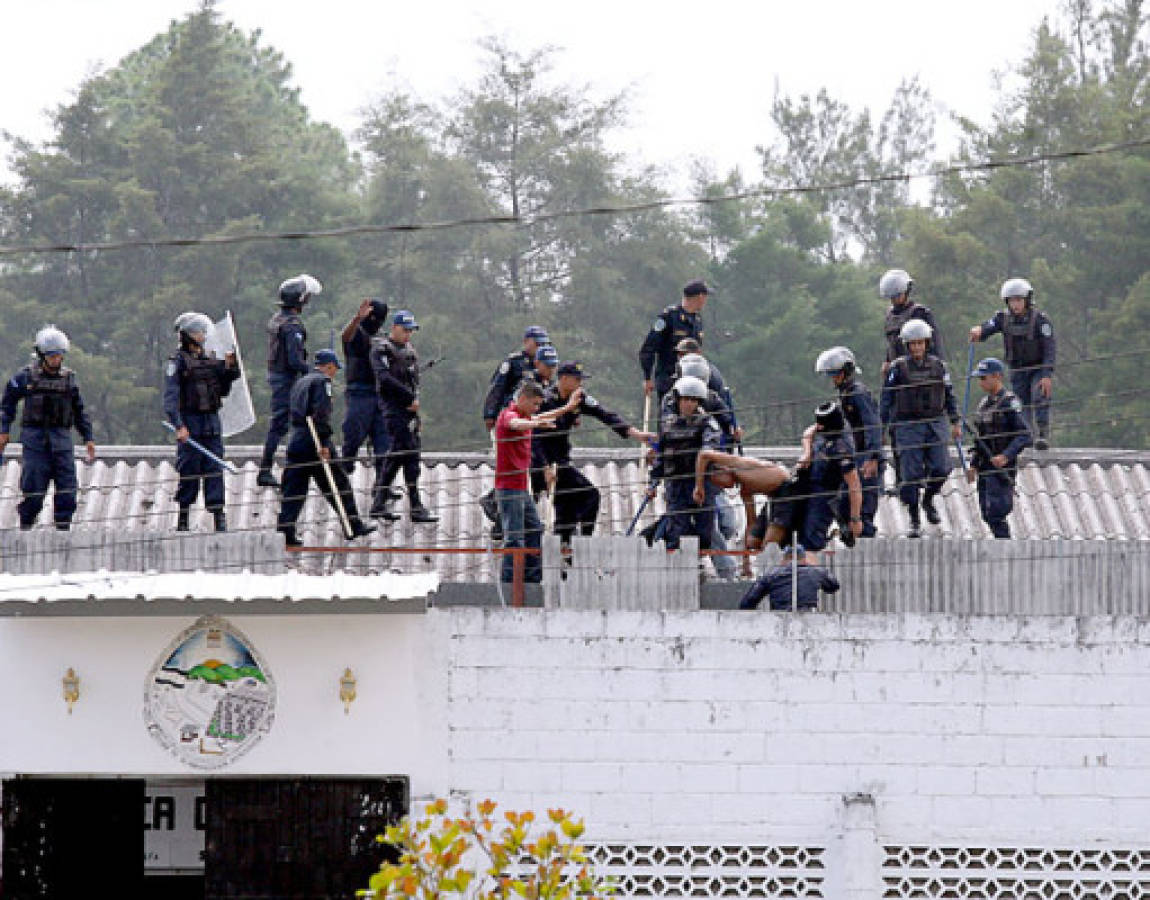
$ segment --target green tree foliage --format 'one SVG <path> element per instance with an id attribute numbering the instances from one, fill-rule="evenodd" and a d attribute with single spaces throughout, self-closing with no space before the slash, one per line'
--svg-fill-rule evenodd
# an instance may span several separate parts
<path id="1" fill-rule="evenodd" d="M 385 862 L 370 880 L 370 887 L 358 895 L 378 899 L 458 897 L 462 900 L 509 900 L 522 897 L 531 900 L 593 900 L 612 894 L 609 883 L 595 875 L 579 842 L 585 826 L 561 808 L 548 810 L 548 824 L 537 823 L 533 812 L 505 812 L 501 821 L 496 818 L 497 805 L 489 800 L 481 802 L 474 811 L 459 817 L 450 816 L 447 801 L 437 800 L 430 803 L 423 819 L 406 818 L 380 838 L 399 856 L 397 862 Z"/>

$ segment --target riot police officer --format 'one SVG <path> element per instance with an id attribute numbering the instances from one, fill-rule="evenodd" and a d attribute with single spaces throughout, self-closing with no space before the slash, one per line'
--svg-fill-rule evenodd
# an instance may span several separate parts
<path id="1" fill-rule="evenodd" d="M 388 430 L 390 450 L 376 486 L 377 492 L 387 491 L 402 467 L 409 500 L 409 512 L 412 523 L 434 524 L 440 518 L 424 506 L 420 496 L 418 481 L 421 473 L 420 452 L 420 373 L 418 355 L 410 339 L 419 326 L 413 314 L 406 309 L 394 313 L 389 333 L 373 339 L 370 359 L 384 411 L 384 420 Z M 379 517 L 393 522 L 400 517 L 392 511 L 392 500 L 388 496 L 380 503 L 377 495 L 372 507 L 380 510 Z"/>
<path id="2" fill-rule="evenodd" d="M 370 360 L 371 341 L 386 323 L 389 305 L 381 299 L 367 299 L 362 302 L 356 314 L 344 328 L 341 337 L 347 366 L 345 395 L 346 407 L 343 429 L 342 461 L 348 474 L 352 474 L 359 449 L 367 439 L 371 443 L 375 481 L 378 486 L 389 445 L 387 430 Z M 376 506 L 374 498 L 379 498 L 380 505 L 388 495 L 381 489 L 373 491 L 372 516 L 381 513 L 382 506 Z M 399 494 L 394 494 L 391 499 L 398 499 Z"/>
<path id="3" fill-rule="evenodd" d="M 882 369 L 884 379 L 893 361 L 908 352 L 903 340 L 900 336 L 901 330 L 908 321 L 918 319 L 929 325 L 933 336 L 931 352 L 941 360 L 944 354 L 941 336 L 930 307 L 909 300 L 915 283 L 908 273 L 901 269 L 890 269 L 882 276 L 879 283 L 879 296 L 891 303 L 885 316 L 884 332 L 886 343 L 886 354 Z"/>
<path id="4" fill-rule="evenodd" d="M 817 564 L 813 554 L 808 554 L 802 545 L 792 545 L 786 549 L 780 563 L 768 569 L 751 587 L 740 601 L 738 608 L 742 610 L 756 610 L 764 597 L 769 599 L 769 608 L 773 611 L 791 611 L 793 599 L 797 610 L 808 611 L 817 609 L 820 590 L 830 594 L 837 591 L 842 587 L 835 576 Z"/>
<path id="5" fill-rule="evenodd" d="M 302 310 L 312 297 L 322 292 L 322 286 L 318 280 L 305 273 L 286 280 L 280 285 L 278 293 L 281 309 L 269 319 L 266 327 L 268 339 L 268 380 L 271 391 L 271 419 L 256 484 L 267 487 L 277 487 L 278 483 L 272 472 L 274 454 L 290 425 L 290 398 L 292 388 L 296 381 L 308 373 L 305 329 L 301 317 Z"/>
<path id="6" fill-rule="evenodd" d="M 1031 444 L 1031 434 L 1023 414 L 1023 407 L 1018 397 L 1004 388 L 1005 366 L 996 357 L 981 360 L 973 373 L 985 394 L 975 414 L 976 441 L 970 452 L 970 467 L 967 471 L 968 480 L 977 482 L 980 513 L 995 538 L 1009 539 L 1010 531 L 1007 518 L 1013 507 L 1018 455 Z"/>
<path id="7" fill-rule="evenodd" d="M 855 450 L 855 460 L 863 492 L 861 514 L 862 522 L 861 537 L 873 537 L 876 533 L 874 520 L 881 491 L 883 462 L 882 441 L 882 428 L 877 405 L 866 386 L 858 376 L 860 371 L 852 352 L 848 347 L 836 346 L 820 354 L 816 361 L 815 372 L 829 377 L 837 390 L 842 412 L 850 426 Z M 848 504 L 850 497 L 842 496 L 839 504 L 838 517 L 840 525 L 849 526 Z"/>
<path id="8" fill-rule="evenodd" d="M 533 370 L 536 355 L 541 347 L 551 343 L 547 331 L 541 325 L 530 325 L 524 332 L 522 349 L 508 354 L 492 377 L 488 393 L 485 398 L 483 415 L 486 428 L 490 431 L 500 413 L 514 395 L 522 378 Z"/>
<path id="9" fill-rule="evenodd" d="M 1034 442 L 1035 450 L 1047 450 L 1049 445 L 1049 422 L 1053 372 L 1056 358 L 1056 342 L 1052 325 L 1045 313 L 1035 307 L 1033 287 L 1025 278 L 1011 278 L 1003 283 L 1000 294 L 1006 307 L 980 325 L 970 328 L 971 341 L 982 341 L 999 331 L 1003 334 L 1006 364 L 1010 367 L 1011 383 L 1014 393 L 1022 404 L 1036 438 Z"/>
<path id="10" fill-rule="evenodd" d="M 683 287 L 683 299 L 679 305 L 665 307 L 655 319 L 639 353 L 645 395 L 650 395 L 654 392 L 659 402 L 671 388 L 675 380 L 676 346 L 685 338 L 694 338 L 702 345 L 704 329 L 702 313 L 709 296 L 710 290 L 703 280 L 693 280 Z"/>
<path id="11" fill-rule="evenodd" d="M 818 551 L 826 546 L 829 526 L 838 518 L 839 493 L 845 489 L 848 503 L 847 527 L 841 532 L 844 542 L 851 547 L 862 532 L 863 522 L 861 515 L 862 499 L 861 486 L 855 460 L 855 446 L 841 408 L 837 402 L 831 401 L 819 406 L 815 412 L 815 430 L 812 440 L 809 485 L 810 494 L 806 503 L 806 510 L 800 534 L 800 543 L 810 550 Z"/>
<path id="12" fill-rule="evenodd" d="M 685 376 L 678 379 L 673 386 L 674 409 L 660 417 L 658 459 L 652 470 L 652 476 L 663 480 L 667 511 L 662 536 L 669 551 L 678 549 L 682 536 L 697 535 L 701 550 L 710 549 L 715 520 L 714 497 L 716 489 L 707 482 L 698 490 L 694 484 L 698 453 L 705 449 L 718 449 L 721 432 L 713 417 L 704 411 L 702 406 L 708 395 L 706 384 L 696 377 Z"/>
<path id="13" fill-rule="evenodd" d="M 175 430 L 178 441 L 176 467 L 180 479 L 176 494 L 178 508 L 177 531 L 188 531 L 190 508 L 198 496 L 202 481 L 205 507 L 212 513 L 216 532 L 226 531 L 224 481 L 220 464 L 189 443 L 189 437 L 221 460 L 224 452 L 219 411 L 224 397 L 230 393 L 232 385 L 241 375 L 234 352 L 222 360 L 207 352 L 203 346 L 212 327 L 212 321 L 203 313 L 189 312 L 180 316 L 175 323 L 180 348 L 169 360 L 166 368 L 163 401 L 165 414 Z"/>
<path id="14" fill-rule="evenodd" d="M 538 464 L 555 467 L 555 533 L 567 544 L 577 529 L 584 536 L 592 535 L 600 504 L 600 491 L 571 463 L 572 431 L 579 426 L 582 414 L 589 415 L 604 424 L 622 438 L 640 441 L 653 440 L 655 436 L 631 426 L 616 413 L 603 406 L 596 398 L 582 390 L 577 406 L 554 419 L 554 431 L 540 431 L 533 436 L 532 446 L 533 456 L 532 469 Z M 558 383 L 545 391 L 540 413 L 546 413 L 566 407 L 570 399 L 581 387 L 585 374 L 579 362 L 565 362 L 558 366 Z"/>
<path id="15" fill-rule="evenodd" d="M 43 506 L 49 484 L 55 483 L 53 517 L 57 530 L 69 530 L 76 507 L 77 480 L 71 431 L 74 426 L 85 441 L 88 461 L 93 461 L 96 453 L 91 422 L 86 413 L 74 372 L 63 365 L 64 356 L 71 346 L 67 336 L 52 324 L 39 331 L 35 337 L 34 348 L 37 359 L 17 372 L 7 384 L 0 402 L 0 455 L 8 444 L 20 401 L 24 402 L 21 430 L 23 453 L 21 488 L 24 496 L 17 508 L 21 530 L 30 530 Z"/>
<path id="16" fill-rule="evenodd" d="M 376 525 L 364 523 L 358 515 L 354 495 L 344 468 L 333 461 L 335 450 L 332 438 L 332 380 L 341 367 L 334 350 L 324 349 L 316 353 L 314 371 L 297 380 L 291 391 L 289 412 L 291 427 L 286 450 L 287 464 L 283 474 L 282 499 L 277 529 L 284 535 L 286 546 L 300 546 L 296 525 L 308 494 L 310 483 L 315 482 L 331 506 L 338 511 L 342 508 L 350 526 L 353 538 L 363 536 L 376 530 Z M 339 495 L 332 491 L 333 482 Z M 313 438 L 311 425 L 316 429 Z M 317 436 L 321 447 L 316 447 Z"/>
<path id="17" fill-rule="evenodd" d="M 898 357 L 890 366 L 881 399 L 880 418 L 890 428 L 892 445 L 897 447 L 897 458 L 900 498 L 907 508 L 910 521 L 909 538 L 921 537 L 919 498 L 921 487 L 925 486 L 921 507 L 932 525 L 942 521 L 933 501 L 946 479 L 950 467 L 947 431 L 944 416 L 951 422 L 951 436 L 957 439 L 960 434 L 959 419 L 948 368 L 940 358 L 928 352 L 932 331 L 925 321 L 912 319 L 903 325 L 899 338 L 908 348 L 907 355 Z"/>

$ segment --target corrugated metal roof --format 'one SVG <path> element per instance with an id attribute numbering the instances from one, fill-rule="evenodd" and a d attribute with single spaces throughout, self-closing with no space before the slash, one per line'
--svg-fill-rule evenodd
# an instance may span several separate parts
<path id="1" fill-rule="evenodd" d="M 1019 495 L 1011 522 L 1016 539 L 1150 540 L 1150 453 L 1083 449 L 1050 451 L 1027 461 L 1019 474 Z M 80 466 L 81 495 L 75 522 L 76 530 L 109 529 L 131 532 L 171 531 L 175 526 L 177 478 L 169 447 L 104 447 L 96 464 Z M 489 454 L 425 454 L 422 484 L 427 504 L 443 517 L 437 526 L 413 526 L 406 518 L 394 524 L 385 523 L 367 542 L 375 546 L 464 547 L 487 547 L 489 528 L 476 500 L 493 486 L 493 456 Z M 578 452 L 575 459 L 603 495 L 598 533 L 623 534 L 641 503 L 646 482 L 635 451 L 591 450 Z M 297 559 L 302 568 L 361 571 L 438 571 L 446 581 L 478 581 L 490 578 L 498 561 L 489 555 L 418 555 L 355 553 L 340 556 L 303 554 Z M 230 530 L 273 529 L 280 504 L 277 490 L 256 487 L 258 447 L 235 447 L 228 452 L 241 471 L 226 478 Z M 991 538 L 978 513 L 977 494 L 956 468 L 942 493 L 942 525 L 927 528 L 928 535 L 974 539 Z M 314 491 L 301 518 L 301 535 L 310 546 L 345 546 L 335 514 Z M 0 529 L 16 528 L 20 470 L 19 455 L 10 453 L 0 479 Z M 877 520 L 882 535 L 903 535 L 908 524 L 902 504 L 890 496 L 882 498 Z M 351 478 L 361 510 L 367 509 L 373 472 L 361 464 Z M 796 456 L 792 448 L 748 448 L 748 454 L 789 464 Z M 210 519 L 198 506 L 193 521 L 194 530 L 210 531 Z M 662 511 L 661 496 L 644 513 L 643 522 L 650 521 Z M 887 483 L 893 486 L 893 473 L 887 470 Z M 406 500 L 397 505 L 406 514 Z"/>

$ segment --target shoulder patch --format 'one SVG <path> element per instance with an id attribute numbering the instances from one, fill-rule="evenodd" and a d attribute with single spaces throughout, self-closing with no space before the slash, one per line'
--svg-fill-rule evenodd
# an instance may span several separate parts
<path id="1" fill-rule="evenodd" d="M 1047 337 L 1051 337 L 1053 333 L 1052 325 L 1048 322 L 1044 322 L 1040 329 L 1042 336 Z"/>
<path id="2" fill-rule="evenodd" d="M 656 332 L 661 332 L 665 330 L 667 326 L 667 324 L 664 318 L 660 316 L 655 319 L 652 325 L 652 330 Z"/>
<path id="3" fill-rule="evenodd" d="M 169 360 L 166 369 L 166 375 L 169 377 L 175 376 L 177 368 L 177 364 L 175 360 Z"/>
<path id="4" fill-rule="evenodd" d="M 511 365 L 509 361 L 505 360 L 499 367 L 499 373 L 502 375 L 506 375 L 510 371 Z"/>

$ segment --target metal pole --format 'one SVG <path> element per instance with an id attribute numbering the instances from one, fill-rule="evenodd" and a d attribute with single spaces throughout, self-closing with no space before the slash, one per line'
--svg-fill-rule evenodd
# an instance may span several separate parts
<path id="1" fill-rule="evenodd" d="M 317 458 L 323 469 L 346 540 L 353 540 L 355 536 L 338 490 L 336 486 L 329 462 L 322 455 L 323 448 L 312 416 L 307 416 L 306 420 L 317 454 Z"/>
<path id="2" fill-rule="evenodd" d="M 963 434 L 968 429 L 967 425 L 971 380 L 973 368 L 974 342 L 970 342 L 968 352 L 968 362 L 966 376 L 961 426 Z M 963 449 L 961 437 L 956 439 L 960 462 L 965 473 L 968 469 L 968 464 Z"/>
<path id="3" fill-rule="evenodd" d="M 796 546 L 797 533 L 792 532 L 792 536 L 790 548 L 792 559 L 791 573 L 792 575 L 792 589 L 791 594 L 792 612 L 797 612 L 798 592 L 798 581 L 797 577 L 798 567 L 798 555 L 796 550 Z"/>

